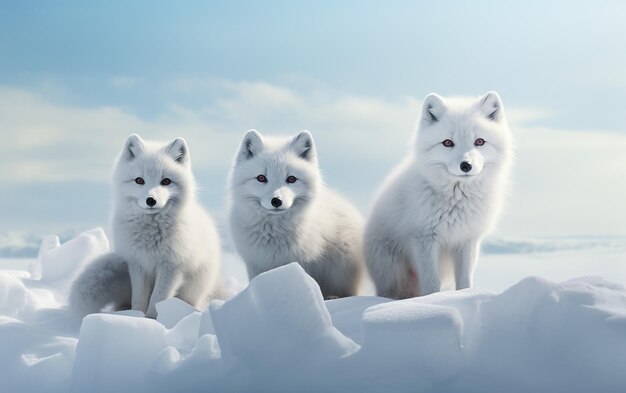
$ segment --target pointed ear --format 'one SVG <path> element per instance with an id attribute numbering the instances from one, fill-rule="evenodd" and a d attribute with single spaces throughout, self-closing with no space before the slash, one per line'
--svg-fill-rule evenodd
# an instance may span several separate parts
<path id="1" fill-rule="evenodd" d="M 443 98 L 437 94 L 433 93 L 427 95 L 424 101 L 422 111 L 422 120 L 429 124 L 432 124 L 438 122 L 444 114 L 446 110 L 446 105 Z"/>
<path id="2" fill-rule="evenodd" d="M 180 164 L 184 165 L 190 162 L 190 156 L 188 147 L 186 141 L 182 138 L 177 138 L 172 142 L 166 146 L 165 151 L 175 161 Z"/>
<path id="3" fill-rule="evenodd" d="M 122 153 L 122 157 L 129 161 L 134 159 L 137 156 L 143 153 L 144 149 L 144 142 L 142 138 L 137 134 L 132 134 L 125 143 Z"/>
<path id="4" fill-rule="evenodd" d="M 237 157 L 238 160 L 245 160 L 249 159 L 253 157 L 263 150 L 263 139 L 261 134 L 257 130 L 252 129 L 247 132 L 244 137 L 240 147 L 240 150 Z"/>
<path id="5" fill-rule="evenodd" d="M 494 91 L 490 91 L 481 99 L 480 110 L 483 115 L 490 120 L 495 121 L 500 121 L 503 117 L 503 105 L 500 97 L 498 93 Z"/>
<path id="6" fill-rule="evenodd" d="M 298 135 L 293 138 L 291 142 L 290 147 L 300 158 L 310 161 L 316 160 L 316 152 L 312 134 L 306 130 L 302 130 Z"/>

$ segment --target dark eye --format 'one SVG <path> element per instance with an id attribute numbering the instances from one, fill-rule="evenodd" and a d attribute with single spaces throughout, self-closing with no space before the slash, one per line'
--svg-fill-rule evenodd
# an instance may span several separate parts
<path id="1" fill-rule="evenodd" d="M 449 148 L 454 146 L 454 142 L 452 140 L 448 139 L 447 139 L 442 142 L 442 143 L 445 147 L 449 147 Z"/>
<path id="2" fill-rule="evenodd" d="M 172 183 L 171 179 L 167 178 L 166 178 L 162 179 L 162 180 L 160 184 L 164 186 L 167 186 L 171 184 Z"/>
<path id="3" fill-rule="evenodd" d="M 294 176 L 288 176 L 286 180 L 288 184 L 289 183 L 295 183 L 297 180 L 298 179 Z"/>
<path id="4" fill-rule="evenodd" d="M 265 175 L 258 175 L 256 178 L 258 182 L 266 183 L 267 181 L 267 179 Z"/>
<path id="5" fill-rule="evenodd" d="M 145 183 L 144 179 L 140 177 L 138 177 L 135 179 L 135 183 L 139 185 L 144 185 Z"/>
<path id="6" fill-rule="evenodd" d="M 483 146 L 485 144 L 485 140 L 481 138 L 479 138 L 475 140 L 474 145 L 477 146 Z"/>

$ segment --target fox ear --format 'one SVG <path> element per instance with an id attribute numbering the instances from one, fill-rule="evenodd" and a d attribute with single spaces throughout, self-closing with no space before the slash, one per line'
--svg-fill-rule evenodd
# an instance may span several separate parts
<path id="1" fill-rule="evenodd" d="M 133 160 L 137 156 L 141 154 L 144 150 L 144 142 L 142 138 L 137 134 L 132 134 L 127 140 L 123 149 L 122 156 L 128 160 Z"/>
<path id="2" fill-rule="evenodd" d="M 310 161 L 314 161 L 316 158 L 316 152 L 312 134 L 308 130 L 303 130 L 296 136 L 295 136 L 291 142 L 290 147 L 300 158 Z"/>
<path id="3" fill-rule="evenodd" d="M 249 159 L 253 157 L 259 153 L 263 148 L 263 143 L 261 134 L 253 129 L 248 131 L 245 135 L 241 144 L 240 149 L 238 156 L 238 160 L 244 160 Z"/>
<path id="4" fill-rule="evenodd" d="M 503 105 L 500 97 L 498 93 L 494 91 L 490 91 L 481 99 L 480 108 L 481 113 L 490 120 L 495 121 L 500 121 L 503 117 Z"/>
<path id="5" fill-rule="evenodd" d="M 187 164 L 190 160 L 190 156 L 188 147 L 186 141 L 182 138 L 177 138 L 167 146 L 165 150 L 175 161 L 181 164 Z"/>
<path id="6" fill-rule="evenodd" d="M 424 101 L 422 111 L 422 120 L 429 124 L 432 124 L 438 122 L 445 112 L 446 106 L 443 98 L 437 94 L 433 93 L 427 95 Z"/>

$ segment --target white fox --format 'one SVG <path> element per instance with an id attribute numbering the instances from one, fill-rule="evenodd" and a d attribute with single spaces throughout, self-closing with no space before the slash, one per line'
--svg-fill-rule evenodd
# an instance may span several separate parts
<path id="1" fill-rule="evenodd" d="M 298 262 L 318 283 L 325 298 L 342 297 L 356 294 L 364 266 L 361 248 L 363 219 L 353 206 L 323 185 L 312 135 L 307 130 L 290 139 L 264 137 L 255 130 L 250 130 L 245 136 L 235 159 L 230 178 L 230 227 L 233 240 L 237 250 L 244 259 L 250 279 L 265 271 L 293 262 Z"/>
<path id="2" fill-rule="evenodd" d="M 477 99 L 465 98 L 444 98 L 434 94 L 428 95 L 424 102 L 418 132 L 409 155 L 390 175 L 379 191 L 366 225 L 364 239 L 366 260 L 369 272 L 375 284 L 378 295 L 394 298 L 405 298 L 429 294 L 441 290 L 441 280 L 453 271 L 457 290 L 471 286 L 481 240 L 492 227 L 499 213 L 512 154 L 511 137 L 501 100 L 497 93 L 491 92 Z"/>
<path id="3" fill-rule="evenodd" d="M 147 317 L 156 318 L 155 303 L 175 296 L 200 309 L 204 307 L 216 289 L 219 271 L 220 246 L 217 231 L 211 218 L 197 202 L 195 194 L 195 183 L 191 169 L 189 150 L 185 141 L 179 138 L 165 145 L 153 142 L 145 142 L 137 135 L 130 135 L 116 163 L 113 177 L 114 201 L 112 224 L 114 251 L 99 258 L 89 265 L 73 284 L 69 299 L 70 306 L 81 314 L 97 312 L 109 304 L 116 308 L 130 308 L 144 312 Z"/>

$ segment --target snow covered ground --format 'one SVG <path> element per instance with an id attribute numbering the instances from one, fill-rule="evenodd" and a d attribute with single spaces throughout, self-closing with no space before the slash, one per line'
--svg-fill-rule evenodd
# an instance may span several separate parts
<path id="1" fill-rule="evenodd" d="M 259 392 L 335 391 L 340 392 L 544 392 L 626 392 L 626 256 L 625 239 L 559 239 L 536 241 L 490 241 L 476 271 L 476 289 L 444 292 L 421 298 L 396 301 L 371 296 L 371 286 L 365 289 L 365 296 L 324 301 L 315 282 L 295 263 L 261 275 L 229 301 L 215 301 L 202 313 L 173 298 L 158 305 L 158 320 L 146 319 L 134 312 L 89 315 L 82 322 L 63 307 L 69 284 L 82 264 L 110 247 L 103 231 L 96 228 L 59 246 L 55 238 L 46 238 L 38 259 L 0 259 L 0 379 L 2 392 L 170 392 L 174 391 Z M 229 252 L 225 257 L 223 274 L 234 290 L 245 285 L 245 270 L 237 256 Z"/>

